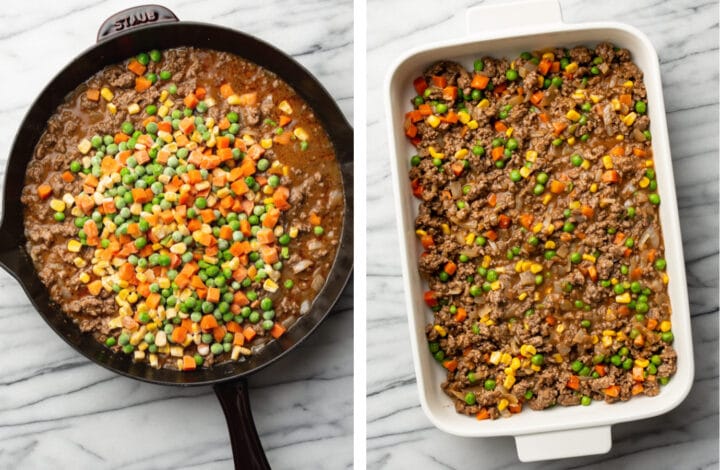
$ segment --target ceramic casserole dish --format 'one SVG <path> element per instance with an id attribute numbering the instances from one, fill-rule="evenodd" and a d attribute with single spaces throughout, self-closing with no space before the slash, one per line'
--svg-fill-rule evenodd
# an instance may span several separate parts
<path id="1" fill-rule="evenodd" d="M 613 424 L 643 419 L 665 413 L 679 405 L 688 394 L 692 384 L 694 371 L 687 289 L 667 126 L 664 107 L 658 57 L 648 38 L 635 28 L 615 22 L 572 24 L 563 23 L 559 4 L 554 0 L 540 0 L 515 4 L 509 8 L 507 4 L 474 8 L 467 12 L 467 35 L 462 38 L 427 45 L 411 50 L 390 68 L 386 82 L 386 107 L 397 218 L 411 342 L 421 405 L 431 422 L 441 430 L 455 435 L 469 437 L 514 436 L 520 461 L 532 461 L 606 453 L 612 446 L 611 428 Z M 612 404 L 596 402 L 586 407 L 556 407 L 539 412 L 525 411 L 508 419 L 479 421 L 456 412 L 452 402 L 439 387 L 446 373 L 427 351 L 424 328 L 433 315 L 423 301 L 424 282 L 418 273 L 417 260 L 422 249 L 415 234 L 414 222 L 419 202 L 412 195 L 408 173 L 414 148 L 405 136 L 403 126 L 404 116 L 415 93 L 411 81 L 438 60 L 453 60 L 470 67 L 474 58 L 486 55 L 497 57 L 514 57 L 523 51 L 554 47 L 593 46 L 604 40 L 631 51 L 633 60 L 643 72 L 649 106 L 656 174 L 661 198 L 660 215 L 666 254 L 675 348 L 678 356 L 676 374 L 657 397 L 638 396 L 629 401 Z"/>

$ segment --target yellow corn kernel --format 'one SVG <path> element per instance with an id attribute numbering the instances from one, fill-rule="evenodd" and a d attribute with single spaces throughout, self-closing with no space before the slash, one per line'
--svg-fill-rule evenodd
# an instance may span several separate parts
<path id="1" fill-rule="evenodd" d="M 650 362 L 649 361 L 649 360 L 641 358 L 637 358 L 636 360 L 635 358 L 634 364 L 635 366 L 644 368 L 648 366 Z"/>
<path id="2" fill-rule="evenodd" d="M 461 111 L 457 113 L 459 121 L 463 124 L 467 124 L 471 119 L 471 117 L 469 113 L 465 111 Z"/>
<path id="3" fill-rule="evenodd" d="M 485 98 L 486 99 L 482 99 L 478 104 L 477 107 L 483 109 L 481 108 L 486 108 L 490 106 L 489 100 Z"/>
<path id="4" fill-rule="evenodd" d="M 442 337 L 444 337 L 447 335 L 447 331 L 440 325 L 434 325 L 434 328 L 437 333 Z"/>
<path id="5" fill-rule="evenodd" d="M 621 109 L 621 105 L 618 99 L 617 98 L 613 98 L 611 101 L 611 103 L 613 110 L 618 111 Z"/>
<path id="6" fill-rule="evenodd" d="M 510 367 L 513 372 L 518 369 L 520 368 L 521 363 L 519 358 L 515 357 L 511 360 Z"/>
<path id="7" fill-rule="evenodd" d="M 114 96 L 113 92 L 108 88 L 107 87 L 103 87 L 100 92 L 100 93 L 103 98 L 104 99 L 109 102 L 113 100 Z"/>
<path id="8" fill-rule="evenodd" d="M 532 230 L 534 233 L 538 233 L 542 230 L 543 224 L 540 222 L 533 226 Z"/>
<path id="9" fill-rule="evenodd" d="M 426 118 L 426 122 L 433 128 L 437 128 L 441 122 L 439 118 L 435 115 L 431 115 Z"/>
<path id="10" fill-rule="evenodd" d="M 514 129 L 511 127 L 507 129 L 505 133 L 507 137 L 511 137 L 513 133 Z"/>
<path id="11" fill-rule="evenodd" d="M 577 122 L 580 118 L 581 117 L 579 113 L 573 109 L 570 109 L 566 114 L 566 118 L 574 122 Z"/>
<path id="12" fill-rule="evenodd" d="M 662 280 L 664 284 L 668 284 L 669 280 L 669 276 L 665 273 L 663 273 L 662 276 Z"/>
<path id="13" fill-rule="evenodd" d="M 491 257 L 487 255 L 486 254 L 483 258 L 482 267 L 487 268 L 490 266 L 491 261 Z"/>
<path id="14" fill-rule="evenodd" d="M 82 245 L 79 241 L 72 239 L 68 241 L 67 247 L 68 251 L 77 253 L 78 252 L 79 252 L 82 246 Z"/>
<path id="15" fill-rule="evenodd" d="M 87 283 L 90 281 L 90 277 L 88 273 L 86 272 L 84 272 L 79 275 L 79 279 L 81 282 L 86 284 Z"/>
<path id="16" fill-rule="evenodd" d="M 444 153 L 437 152 L 437 151 L 433 146 L 429 146 L 431 147 L 428 147 L 428 151 L 433 158 L 443 159 L 444 157 Z"/>
<path id="17" fill-rule="evenodd" d="M 560 323 L 556 328 L 557 333 L 561 334 L 565 331 L 565 327 L 564 323 Z"/>
<path id="18" fill-rule="evenodd" d="M 586 170 L 590 168 L 590 163 L 588 160 L 584 159 L 583 160 L 581 164 L 581 168 Z"/>
<path id="19" fill-rule="evenodd" d="M 609 330 L 609 329 L 607 330 L 603 330 L 602 334 L 604 335 L 602 336 L 616 336 L 617 333 L 613 330 Z"/>
<path id="20" fill-rule="evenodd" d="M 520 273 L 522 270 L 522 261 L 517 261 L 514 268 L 515 270 L 515 272 Z"/>
<path id="21" fill-rule="evenodd" d="M 562 355 L 558 353 L 556 353 L 552 355 L 554 362 L 558 363 L 562 363 L 564 359 Z"/>
<path id="22" fill-rule="evenodd" d="M 602 162 L 605 169 L 613 169 L 614 166 L 613 165 L 612 157 L 608 156 L 610 155 L 606 155 L 602 157 Z"/>
<path id="23" fill-rule="evenodd" d="M 572 95 L 572 98 L 576 100 L 584 100 L 586 97 L 584 90 L 578 89 L 574 91 Z"/>
<path id="24" fill-rule="evenodd" d="M 538 372 L 541 370 L 541 367 L 534 364 L 533 363 L 530 367 L 533 371 Z"/>
<path id="25" fill-rule="evenodd" d="M 143 342 L 139 344 L 138 349 L 140 351 L 144 351 L 150 346 L 145 342 Z"/>
<path id="26" fill-rule="evenodd" d="M 650 180 L 646 177 L 644 177 L 640 180 L 639 185 L 642 188 L 646 188 L 649 186 Z"/>
<path id="27" fill-rule="evenodd" d="M 505 352 L 506 353 L 502 353 L 501 360 L 500 362 L 504 364 L 505 365 L 510 365 L 511 361 L 512 361 L 512 357 L 509 353 Z"/>
<path id="28" fill-rule="evenodd" d="M 91 142 L 87 139 L 82 139 L 80 143 L 79 143 L 77 147 L 80 152 L 84 155 L 88 153 L 92 147 L 92 146 Z"/>
<path id="29" fill-rule="evenodd" d="M 495 281 L 490 284 L 492 290 L 494 291 L 498 290 L 502 287 L 500 281 Z"/>
<path id="30" fill-rule="evenodd" d="M 591 101 L 593 101 L 593 103 L 597 104 L 603 97 L 599 95 L 591 94 L 590 97 Z"/>
<path id="31" fill-rule="evenodd" d="M 140 112 L 140 108 L 138 104 L 137 103 L 133 103 L 128 106 L 128 114 L 132 115 L 137 114 Z"/>
<path id="32" fill-rule="evenodd" d="M 167 106 L 163 105 L 159 107 L 157 112 L 158 116 L 163 117 L 163 118 L 167 116 L 169 112 L 169 108 Z"/>
<path id="33" fill-rule="evenodd" d="M 583 254 L 582 257 L 583 260 L 590 261 L 591 263 L 595 263 L 596 261 L 596 257 L 590 254 Z"/>
<path id="34" fill-rule="evenodd" d="M 555 242 L 551 240 L 548 240 L 545 244 L 545 249 L 554 249 L 556 246 Z"/>
<path id="35" fill-rule="evenodd" d="M 617 303 L 627 304 L 631 302 L 631 300 L 630 293 L 626 292 L 625 293 L 621 295 L 617 295 L 615 299 Z"/>
<path id="36" fill-rule="evenodd" d="M 617 278 L 611 278 L 611 284 L 614 285 L 618 284 L 618 282 L 619 282 Z"/>
<path id="37" fill-rule="evenodd" d="M 666 332 L 670 331 L 672 326 L 670 321 L 665 320 L 660 323 L 660 328 L 662 332 Z"/>
<path id="38" fill-rule="evenodd" d="M 571 62 L 566 66 L 565 71 L 566 72 L 571 74 L 576 72 L 578 70 L 578 66 L 577 62 Z"/>
<path id="39" fill-rule="evenodd" d="M 530 270 L 531 267 L 533 263 L 532 262 L 528 260 L 523 260 L 521 266 L 523 272 Z"/>
<path id="40" fill-rule="evenodd" d="M 649 168 L 654 166 L 653 160 L 651 159 L 649 159 L 645 161 L 645 166 Z"/>
<path id="41" fill-rule="evenodd" d="M 530 162 L 535 162 L 537 158 L 537 151 L 532 150 L 528 150 L 526 153 L 526 160 Z"/>
<path id="42" fill-rule="evenodd" d="M 628 88 L 632 88 L 634 85 L 633 81 L 629 80 L 623 83 L 623 87 Z"/>
<path id="43" fill-rule="evenodd" d="M 263 284 L 263 289 L 268 292 L 273 293 L 277 291 L 279 287 L 277 283 L 271 279 L 266 279 Z"/>
<path id="44" fill-rule="evenodd" d="M 468 128 L 473 129 L 473 130 L 478 128 L 479 126 L 478 122 L 475 120 L 471 120 L 466 124 Z"/>
<path id="45" fill-rule="evenodd" d="M 537 263 L 533 263 L 530 268 L 530 271 L 534 274 L 540 273 L 543 269 L 543 267 L 541 264 Z"/>
<path id="46" fill-rule="evenodd" d="M 151 332 L 157 330 L 158 326 L 157 323 L 153 322 L 151 322 L 146 325 L 146 326 L 149 332 L 150 330 Z"/>
<path id="47" fill-rule="evenodd" d="M 616 140 L 619 141 L 623 141 L 625 137 L 621 134 L 617 134 L 616 136 Z"/>
<path id="48" fill-rule="evenodd" d="M 113 115 L 117 113 L 117 106 L 113 103 L 107 103 L 106 108 L 110 114 L 114 114 Z"/>
<path id="49" fill-rule="evenodd" d="M 545 229 L 545 233 L 548 235 L 550 235 L 555 231 L 555 227 L 553 224 L 549 224 Z"/>
<path id="50" fill-rule="evenodd" d="M 576 201 L 572 201 L 569 205 L 569 208 L 572 210 L 576 210 L 580 208 L 581 204 L 580 201 L 574 200 Z"/>
<path id="51" fill-rule="evenodd" d="M 467 156 L 469 152 L 467 149 L 460 149 L 455 153 L 454 158 L 458 159 L 462 159 L 466 157 L 464 156 Z"/>
<path id="52" fill-rule="evenodd" d="M 518 300 L 522 301 L 526 299 L 528 297 L 528 293 L 526 292 L 524 292 L 518 295 Z"/>
<path id="53" fill-rule="evenodd" d="M 554 55 L 552 52 L 547 52 L 542 55 L 542 59 L 552 61 L 554 61 L 555 56 Z"/>
<path id="54" fill-rule="evenodd" d="M 523 356 L 528 358 L 531 357 L 537 353 L 536 348 L 532 345 L 526 344 L 522 346 L 521 345 L 520 351 Z"/>
<path id="55" fill-rule="evenodd" d="M 171 287 L 171 283 L 168 277 L 163 277 L 158 280 L 158 284 L 161 289 L 167 289 Z"/>
<path id="56" fill-rule="evenodd" d="M 520 169 L 519 173 L 523 178 L 527 178 L 531 173 L 533 171 L 529 168 L 524 166 Z"/>
<path id="57" fill-rule="evenodd" d="M 490 356 L 489 361 L 491 364 L 498 365 L 500 362 L 502 355 L 503 354 L 499 351 L 493 351 Z"/>
<path id="58" fill-rule="evenodd" d="M 598 187 L 596 183 L 592 183 L 590 187 L 590 191 L 591 193 L 595 193 L 597 191 Z"/>
<path id="59" fill-rule="evenodd" d="M 448 234 L 450 233 L 450 229 L 448 225 L 449 224 L 444 223 L 442 225 L 441 223 L 441 228 L 444 234 Z"/>
<path id="60" fill-rule="evenodd" d="M 309 136 L 305 130 L 301 127 L 297 127 L 293 130 L 293 134 L 300 140 L 303 141 L 307 141 L 309 138 Z"/>
<path id="61" fill-rule="evenodd" d="M 602 339 L 602 343 L 604 347 L 608 347 L 612 346 L 613 340 L 613 338 L 609 336 L 604 336 Z"/>
<path id="62" fill-rule="evenodd" d="M 637 115 L 635 112 L 631 112 L 622 119 L 624 124 L 627 126 L 631 126 L 635 121 L 637 117 Z"/>
<path id="63" fill-rule="evenodd" d="M 624 332 L 621 331 L 617 333 L 616 340 L 619 342 L 623 342 L 627 340 L 627 338 Z"/>
<path id="64" fill-rule="evenodd" d="M 552 198 L 552 194 L 548 193 L 544 195 L 542 202 L 545 206 L 546 205 L 550 202 Z"/>
<path id="65" fill-rule="evenodd" d="M 498 410 L 501 411 L 502 411 L 508 407 L 509 403 L 510 402 L 506 399 L 504 398 L 500 400 L 497 406 Z"/>
<path id="66" fill-rule="evenodd" d="M 574 145 L 576 140 L 574 136 L 570 137 L 567 140 L 568 145 Z"/>
<path id="67" fill-rule="evenodd" d="M 290 115 L 294 112 L 290 104 L 285 100 L 282 100 L 278 105 L 278 109 L 279 109 L 284 113 Z"/>
<path id="68" fill-rule="evenodd" d="M 510 390 L 513 386 L 514 385 L 516 380 L 515 376 L 511 375 L 507 375 L 503 383 L 503 386 L 508 390 Z"/>
<path id="69" fill-rule="evenodd" d="M 421 229 L 417 229 L 415 233 L 419 236 L 423 236 L 427 235 L 427 233 L 426 231 Z"/>
<path id="70" fill-rule="evenodd" d="M 265 149 L 269 149 L 272 148 L 272 139 L 261 139 L 260 143 L 261 147 Z"/>
<path id="71" fill-rule="evenodd" d="M 297 237 L 299 233 L 299 229 L 296 227 L 291 227 L 288 233 L 291 238 L 295 238 Z"/>
<path id="72" fill-rule="evenodd" d="M 66 205 L 64 201 L 59 199 L 52 199 L 50 203 L 50 207 L 56 212 L 64 212 Z"/>
<path id="73" fill-rule="evenodd" d="M 127 297 L 127 301 L 132 304 L 136 303 L 138 299 L 138 294 L 135 292 L 131 292 Z"/>
<path id="74" fill-rule="evenodd" d="M 73 259 L 73 263 L 76 267 L 81 268 L 85 267 L 87 264 L 87 263 L 84 259 L 80 257 L 77 257 Z"/>

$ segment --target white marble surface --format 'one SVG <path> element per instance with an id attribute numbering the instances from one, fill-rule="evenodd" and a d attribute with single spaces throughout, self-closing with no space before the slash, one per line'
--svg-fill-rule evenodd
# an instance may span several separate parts
<path id="1" fill-rule="evenodd" d="M 606 455 L 521 465 L 512 438 L 475 439 L 454 437 L 433 427 L 419 406 L 408 333 L 399 262 L 397 233 L 392 201 L 382 86 L 389 64 L 409 47 L 464 34 L 464 10 L 480 2 L 457 0 L 438 2 L 396 1 L 391 10 L 383 0 L 368 1 L 368 240 L 368 342 L 367 346 L 368 368 L 368 468 L 385 469 L 447 469 L 592 468 L 681 469 L 718 468 L 718 3 L 693 0 L 662 2 L 647 0 L 578 1 L 560 0 L 565 22 L 604 20 L 622 21 L 636 26 L 648 35 L 659 53 L 670 135 L 689 286 L 696 368 L 695 384 L 687 400 L 675 410 L 661 417 L 613 426 L 613 449 Z"/>
<path id="2" fill-rule="evenodd" d="M 16 282 L 7 274 L 0 271 L 0 320 L 5 326 L 0 331 L 0 468 L 44 469 L 49 468 L 97 469 L 114 468 L 232 468 L 229 440 L 222 411 L 210 388 L 183 389 L 145 384 L 116 375 L 87 361 L 58 338 L 36 313 Z M 250 378 L 253 414 L 272 468 L 311 468 L 338 469 L 352 466 L 352 419 L 352 291 L 351 287 L 328 319 L 308 341 L 290 355 Z M 4 2 L 0 17 L 0 172 L 4 173 L 9 149 L 19 123 L 34 98 L 61 67 L 93 43 L 101 20 L 131 5 L 121 1 L 48 1 Z M 351 120 L 353 103 L 352 2 L 328 0 L 255 2 L 175 0 L 158 2 L 170 7 L 182 19 L 216 23 L 254 34 L 294 56 L 320 79 Z"/>

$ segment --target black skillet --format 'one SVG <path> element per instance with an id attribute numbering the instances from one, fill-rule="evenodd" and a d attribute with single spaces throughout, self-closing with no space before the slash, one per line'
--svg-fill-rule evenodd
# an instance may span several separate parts
<path id="1" fill-rule="evenodd" d="M 309 336 L 324 319 L 340 296 L 352 271 L 353 243 L 353 131 L 336 104 L 326 90 L 305 68 L 277 49 L 255 38 L 234 30 L 207 24 L 179 21 L 171 11 L 162 6 L 148 5 L 131 8 L 115 14 L 103 23 L 98 33 L 97 43 L 72 61 L 45 88 L 32 105 L 22 123 L 11 150 L 5 181 L 3 219 L 0 225 L 0 266 L 17 279 L 37 310 L 54 331 L 76 350 L 97 364 L 122 375 L 150 383 L 181 386 L 212 385 L 226 416 L 236 468 L 270 469 L 261 444 L 250 411 L 247 377 L 280 358 Z M 280 340 L 273 341 L 248 360 L 221 364 L 209 369 L 185 372 L 153 368 L 143 363 L 133 363 L 128 355 L 113 353 L 88 334 L 84 334 L 49 299 L 47 291 L 41 282 L 25 248 L 23 209 L 20 199 L 27 165 L 49 118 L 69 93 L 85 80 L 105 66 L 120 62 L 143 51 L 180 46 L 192 46 L 230 52 L 254 62 L 277 74 L 304 98 L 319 118 L 333 143 L 342 174 L 345 207 L 342 234 L 336 257 L 326 283 L 307 314 L 301 317 Z"/>

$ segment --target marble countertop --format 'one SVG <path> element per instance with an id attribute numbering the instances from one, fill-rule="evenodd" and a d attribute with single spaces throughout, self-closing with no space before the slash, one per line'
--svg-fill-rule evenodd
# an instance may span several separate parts
<path id="1" fill-rule="evenodd" d="M 560 0 L 564 21 L 573 23 L 606 20 L 630 23 L 648 35 L 659 54 L 672 151 L 689 290 L 696 367 L 695 382 L 688 398 L 674 411 L 655 418 L 613 426 L 613 447 L 609 454 L 556 461 L 520 464 L 512 438 L 460 438 L 442 432 L 433 426 L 420 408 L 411 353 L 399 260 L 397 230 L 389 192 L 391 186 L 383 100 L 383 85 L 389 64 L 410 47 L 463 34 L 465 27 L 464 11 L 479 2 L 464 0 L 421 3 L 408 0 L 393 2 L 393 16 L 383 0 L 368 1 L 368 166 L 367 185 L 368 273 L 367 394 L 368 468 L 387 469 L 414 468 L 432 469 L 607 468 L 608 464 L 615 468 L 718 468 L 718 3 L 689 0 L 667 2 L 614 0 L 599 2 Z"/>
<path id="2" fill-rule="evenodd" d="M 0 468 L 227 468 L 232 468 L 229 440 L 223 413 L 211 389 L 154 386 L 118 376 L 86 360 L 55 335 L 34 310 L 16 281 L 0 270 L 0 321 L 12 327 L 0 329 Z M 353 453 L 353 347 L 352 290 L 350 286 L 335 309 L 312 337 L 287 357 L 249 378 L 255 422 L 272 468 L 310 468 L 335 469 L 352 467 Z M 63 65 L 95 42 L 96 29 L 107 16 L 130 6 L 124 1 L 43 1 L 7 3 L 0 13 L 0 135 L 0 170 L 3 181 L 7 158 L 18 124 L 39 92 Z M 259 2 L 161 0 L 182 19 L 214 23 L 244 31 L 276 45 L 306 66 L 329 90 L 350 120 L 353 108 L 353 1 L 316 0 L 304 3 L 274 0 Z"/>

